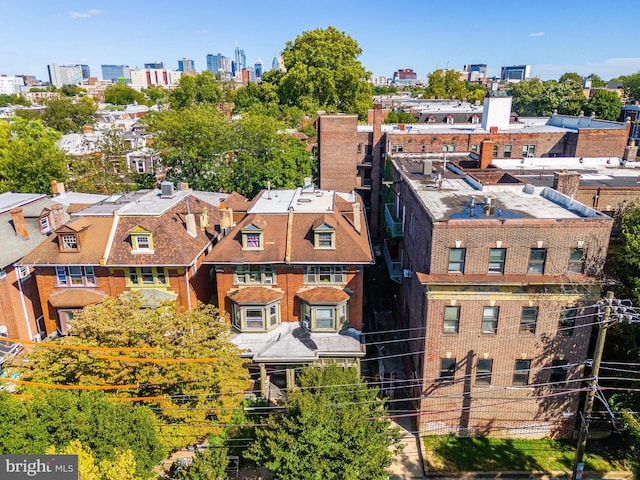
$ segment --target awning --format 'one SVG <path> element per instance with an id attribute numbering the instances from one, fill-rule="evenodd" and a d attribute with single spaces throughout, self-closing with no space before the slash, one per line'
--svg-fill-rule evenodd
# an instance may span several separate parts
<path id="1" fill-rule="evenodd" d="M 228 296 L 234 303 L 241 304 L 249 304 L 264 305 L 278 300 L 283 297 L 283 292 L 265 287 L 245 287 L 247 288 L 242 288 L 232 293 L 228 294 Z"/>
<path id="2" fill-rule="evenodd" d="M 81 288 L 70 288 L 62 292 L 53 294 L 49 296 L 48 300 L 51 305 L 56 308 L 81 308 L 91 304 L 99 303 L 107 296 L 106 294 Z"/>
<path id="3" fill-rule="evenodd" d="M 337 304 L 345 301 L 350 298 L 348 294 L 341 289 L 330 287 L 316 287 L 314 288 L 297 293 L 298 297 L 305 302 L 311 304 Z"/>

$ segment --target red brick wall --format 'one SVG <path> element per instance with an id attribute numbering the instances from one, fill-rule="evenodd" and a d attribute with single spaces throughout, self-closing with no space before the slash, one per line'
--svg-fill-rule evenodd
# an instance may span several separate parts
<path id="1" fill-rule="evenodd" d="M 5 269 L 6 277 L 0 280 L 0 324 L 7 327 L 9 337 L 29 340 L 38 333 L 38 331 L 35 319 L 42 315 L 37 292 L 37 288 L 33 274 L 22 280 L 22 289 L 24 296 L 25 308 L 23 308 L 16 270 L 9 266 Z M 31 330 L 31 337 L 26 323 L 29 322 Z M 25 309 L 26 307 L 27 318 L 25 319 Z"/>
<path id="2" fill-rule="evenodd" d="M 357 115 L 321 115 L 318 119 L 319 188 L 347 192 L 353 190 L 356 186 L 357 164 Z"/>
<path id="3" fill-rule="evenodd" d="M 576 146 L 575 153 L 571 156 L 580 157 L 622 157 L 624 153 L 624 149 L 627 144 L 629 133 L 629 128 L 623 128 L 621 129 L 580 129 L 577 135 Z"/>

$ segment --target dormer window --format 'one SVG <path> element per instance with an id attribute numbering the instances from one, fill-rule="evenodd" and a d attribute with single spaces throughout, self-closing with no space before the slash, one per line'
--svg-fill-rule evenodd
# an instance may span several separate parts
<path id="1" fill-rule="evenodd" d="M 263 250 L 263 230 L 254 224 L 250 224 L 241 231 L 242 237 L 242 248 L 245 250 Z"/>
<path id="2" fill-rule="evenodd" d="M 314 227 L 314 248 L 319 249 L 335 249 L 335 231 L 334 227 L 326 222 L 324 222 Z"/>
<path id="3" fill-rule="evenodd" d="M 154 246 L 153 241 L 152 232 L 147 230 L 139 226 L 137 226 L 129 232 L 130 234 L 132 250 L 132 253 L 153 253 Z"/>
<path id="4" fill-rule="evenodd" d="M 77 236 L 75 235 L 69 234 L 68 234 L 61 235 L 62 248 L 65 250 L 77 250 L 78 246 L 77 240 Z"/>

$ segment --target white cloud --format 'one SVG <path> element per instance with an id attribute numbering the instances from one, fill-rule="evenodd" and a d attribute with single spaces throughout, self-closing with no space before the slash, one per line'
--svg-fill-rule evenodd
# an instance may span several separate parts
<path id="1" fill-rule="evenodd" d="M 545 32 L 534 32 L 529 34 L 530 37 L 537 37 L 544 36 L 545 34 Z"/>
<path id="2" fill-rule="evenodd" d="M 588 75 L 593 72 L 606 80 L 623 75 L 637 73 L 640 69 L 640 57 L 623 57 L 621 58 L 611 58 L 607 59 L 602 62 L 590 62 L 583 64 L 542 64 L 532 65 L 531 70 L 532 76 L 540 76 L 543 80 L 552 79 L 558 79 L 563 73 L 570 72 L 575 72 L 581 75 Z"/>
<path id="3" fill-rule="evenodd" d="M 85 12 L 75 12 L 73 11 L 68 13 L 71 18 L 77 19 L 82 18 L 86 18 L 99 15 L 103 12 L 102 11 L 97 9 L 91 9 Z"/>
<path id="4" fill-rule="evenodd" d="M 201 29 L 203 30 L 199 30 L 195 33 L 200 34 L 204 34 L 209 33 L 209 30 L 207 29 Z"/>

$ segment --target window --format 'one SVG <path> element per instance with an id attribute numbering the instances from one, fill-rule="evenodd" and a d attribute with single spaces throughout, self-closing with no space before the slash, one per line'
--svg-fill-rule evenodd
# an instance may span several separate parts
<path id="1" fill-rule="evenodd" d="M 499 153 L 499 145 L 497 144 L 495 144 L 493 148 L 493 158 L 497 158 Z"/>
<path id="2" fill-rule="evenodd" d="M 340 330 L 344 327 L 348 326 L 348 302 L 343 302 L 336 305 L 313 305 L 305 302 L 301 302 L 301 318 L 303 322 L 303 327 L 315 331 L 336 331 Z"/>
<path id="3" fill-rule="evenodd" d="M 506 144 L 508 145 L 504 145 L 504 150 L 503 157 L 506 158 L 511 158 L 512 149 L 512 145 L 510 144 Z"/>
<path id="4" fill-rule="evenodd" d="M 135 160 L 134 163 L 136 171 L 136 172 L 140 174 L 145 173 L 145 161 L 143 160 Z"/>
<path id="5" fill-rule="evenodd" d="M 579 248 L 575 248 L 571 250 L 569 261 L 568 269 L 570 273 L 576 273 L 580 274 L 584 272 L 585 258 L 585 253 L 584 249 Z"/>
<path id="6" fill-rule="evenodd" d="M 62 235 L 61 237 L 62 241 L 63 249 L 67 250 L 70 249 L 77 249 L 77 239 L 76 235 Z"/>
<path id="7" fill-rule="evenodd" d="M 164 286 L 168 285 L 167 274 L 165 269 L 161 267 L 131 267 L 126 271 L 127 279 L 127 287 L 134 287 Z"/>
<path id="8" fill-rule="evenodd" d="M 97 286 L 94 268 L 93 266 L 57 266 L 56 268 L 55 266 L 57 286 Z"/>
<path id="9" fill-rule="evenodd" d="M 453 144 L 444 144 L 443 147 L 443 152 L 454 152 L 455 150 L 455 145 Z"/>
<path id="10" fill-rule="evenodd" d="M 21 265 L 17 267 L 17 272 L 18 278 L 23 279 L 29 276 L 30 272 L 30 267 L 25 265 Z"/>
<path id="11" fill-rule="evenodd" d="M 542 274 L 544 273 L 544 269 L 546 257 L 546 249 L 540 248 L 531 248 L 530 251 L 530 256 L 528 266 L 527 273 L 533 273 Z"/>
<path id="12" fill-rule="evenodd" d="M 57 312 L 58 319 L 57 320 L 57 328 L 59 335 L 63 336 L 67 335 L 75 317 L 81 314 L 82 310 L 76 309 L 59 309 Z"/>
<path id="13" fill-rule="evenodd" d="M 280 324 L 280 301 L 274 303 L 263 305 L 240 305 L 232 302 L 233 311 L 232 318 L 232 322 L 235 327 L 242 331 L 265 331 Z"/>
<path id="14" fill-rule="evenodd" d="M 487 306 L 489 307 L 484 307 L 481 328 L 482 333 L 488 333 L 495 334 L 497 331 L 497 327 L 499 311 L 499 307 Z"/>
<path id="15" fill-rule="evenodd" d="M 479 153 L 479 144 L 472 144 L 471 147 L 471 152 Z"/>
<path id="16" fill-rule="evenodd" d="M 242 285 L 244 284 L 248 285 L 252 284 L 256 285 L 261 284 L 276 284 L 276 277 L 274 267 L 269 265 L 240 265 L 235 268 L 234 275 L 234 283 Z"/>
<path id="17" fill-rule="evenodd" d="M 491 248 L 489 254 L 488 273 L 495 273 L 502 274 L 504 273 L 504 269 L 506 253 L 506 249 L 502 248 Z"/>
<path id="18" fill-rule="evenodd" d="M 357 152 L 359 155 L 362 151 L 362 143 L 358 143 L 357 146 Z"/>
<path id="19" fill-rule="evenodd" d="M 263 233 L 261 228 L 253 224 L 251 224 L 243 228 L 241 232 L 242 236 L 242 248 L 248 250 L 259 250 L 263 249 Z"/>
<path id="20" fill-rule="evenodd" d="M 446 123 L 449 124 L 453 124 L 454 122 L 454 117 L 450 115 L 446 117 Z"/>
<path id="21" fill-rule="evenodd" d="M 450 248 L 449 253 L 448 273 L 464 273 L 465 254 L 466 252 L 464 248 Z"/>
<path id="22" fill-rule="evenodd" d="M 134 250 L 151 250 L 151 235 L 147 234 L 137 234 L 132 236 L 132 246 Z"/>
<path id="23" fill-rule="evenodd" d="M 335 248 L 335 231 L 333 227 L 324 223 L 314 228 L 314 248 L 319 249 L 331 249 Z"/>
<path id="24" fill-rule="evenodd" d="M 476 384 L 491 385 L 492 369 L 492 359 L 478 359 L 476 373 Z"/>
<path id="25" fill-rule="evenodd" d="M 538 312 L 538 307 L 523 307 L 520 322 L 519 329 L 519 333 L 524 334 L 535 334 Z"/>
<path id="26" fill-rule="evenodd" d="M 311 284 L 320 283 L 340 284 L 345 283 L 346 279 L 344 267 L 340 266 L 307 266 L 305 269 L 305 283 Z"/>
<path id="27" fill-rule="evenodd" d="M 454 379 L 456 367 L 456 358 L 440 358 L 440 369 L 439 376 L 438 380 L 444 383 L 452 383 Z"/>
<path id="28" fill-rule="evenodd" d="M 552 361 L 552 365 L 549 382 L 560 384 L 558 385 L 553 385 L 556 387 L 562 387 L 566 386 L 567 373 L 567 366 L 568 362 L 564 360 L 555 359 Z"/>
<path id="29" fill-rule="evenodd" d="M 534 157 L 536 145 L 534 144 L 525 145 L 522 146 L 522 156 L 525 157 Z"/>
<path id="30" fill-rule="evenodd" d="M 246 244 L 247 248 L 259 248 L 260 246 L 260 234 L 258 233 L 248 233 L 246 236 Z"/>
<path id="31" fill-rule="evenodd" d="M 531 361 L 529 360 L 516 360 L 514 366 L 514 371 L 512 384 L 518 386 L 524 386 L 528 384 L 529 380 L 529 373 Z"/>
<path id="32" fill-rule="evenodd" d="M 559 334 L 563 336 L 572 336 L 574 331 L 576 317 L 577 315 L 578 309 L 574 308 L 566 308 L 561 311 L 558 326 Z"/>
<path id="33" fill-rule="evenodd" d="M 444 314 L 443 333 L 458 333 L 459 326 L 460 308 L 459 306 L 445 306 L 444 310 Z"/>
<path id="34" fill-rule="evenodd" d="M 39 218 L 40 224 L 40 229 L 42 233 L 48 232 L 51 228 L 49 217 L 48 215 L 44 215 Z"/>
<path id="35" fill-rule="evenodd" d="M 471 118 L 471 123 L 473 124 L 477 124 L 481 123 L 478 121 L 480 120 L 478 116 L 477 115 L 473 115 Z"/>

